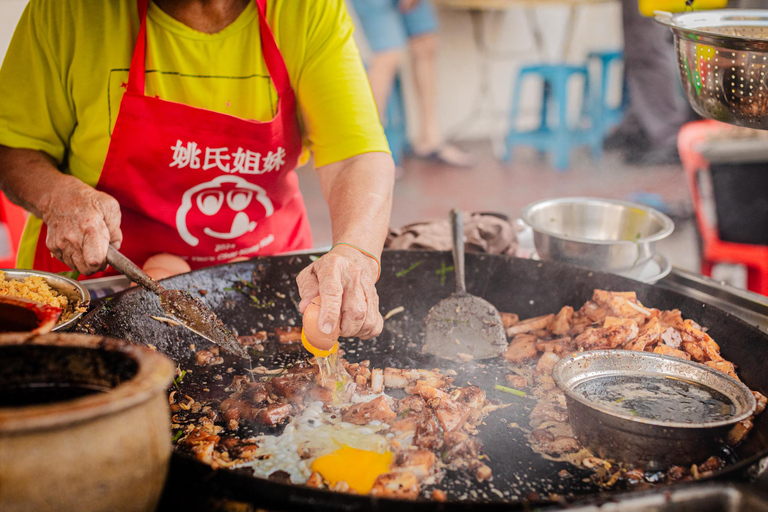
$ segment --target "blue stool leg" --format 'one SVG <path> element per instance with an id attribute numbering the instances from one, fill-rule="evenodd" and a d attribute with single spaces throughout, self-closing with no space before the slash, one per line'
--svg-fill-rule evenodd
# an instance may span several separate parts
<path id="1" fill-rule="evenodd" d="M 512 156 L 512 148 L 514 144 L 514 136 L 517 131 L 517 125 L 519 114 L 522 89 L 524 75 L 526 74 L 524 69 L 519 72 L 514 85 L 513 96 L 509 120 L 509 124 L 507 136 L 505 140 L 505 151 L 502 157 L 502 161 L 508 162 Z"/>
<path id="2" fill-rule="evenodd" d="M 593 91 L 597 88 L 590 82 L 589 73 L 585 76 L 585 95 L 592 104 L 591 106 L 592 114 L 588 134 L 588 139 L 593 159 L 598 160 L 602 158 L 603 141 L 604 131 L 603 116 L 605 111 L 603 107 L 605 84 L 605 72 L 601 76 L 601 81 L 599 85 L 599 96 L 595 97 Z"/>
<path id="3" fill-rule="evenodd" d="M 554 165 L 557 170 L 564 170 L 568 168 L 571 148 L 571 139 L 568 128 L 567 109 L 567 73 L 562 70 L 558 70 L 553 81 L 554 96 L 558 104 L 558 124 L 555 130 L 556 136 L 552 139 L 554 143 Z"/>

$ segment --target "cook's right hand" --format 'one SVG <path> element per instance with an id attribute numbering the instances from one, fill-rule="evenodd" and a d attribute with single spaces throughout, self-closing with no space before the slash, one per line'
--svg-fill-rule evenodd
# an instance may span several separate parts
<path id="1" fill-rule="evenodd" d="M 66 264 L 72 269 L 86 275 L 105 269 L 107 250 L 110 243 L 119 249 L 122 239 L 122 233 L 120 229 L 121 215 L 119 204 L 114 198 L 87 185 L 76 178 L 72 178 L 48 200 L 42 212 L 42 219 L 48 227 L 46 244 L 52 255 Z"/>

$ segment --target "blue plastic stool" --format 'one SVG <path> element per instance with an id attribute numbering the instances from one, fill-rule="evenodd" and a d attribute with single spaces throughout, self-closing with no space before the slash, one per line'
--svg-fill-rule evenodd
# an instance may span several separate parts
<path id="1" fill-rule="evenodd" d="M 586 113 L 589 117 L 594 137 L 599 141 L 600 151 L 602 147 L 602 141 L 610 129 L 620 123 L 624 117 L 628 104 L 628 97 L 626 83 L 622 74 L 622 95 L 618 105 L 609 105 L 608 96 L 611 67 L 623 63 L 623 51 L 597 51 L 588 53 L 587 60 L 588 67 L 593 62 L 597 62 L 599 66 L 599 80 L 592 80 L 593 87 L 588 90 L 589 97 L 585 98 Z"/>
<path id="2" fill-rule="evenodd" d="M 401 166 L 404 155 L 408 149 L 406 118 L 400 76 L 396 75 L 391 94 L 387 104 L 386 118 L 384 125 L 384 131 L 396 166 Z"/>
<path id="3" fill-rule="evenodd" d="M 584 78 L 585 89 L 584 98 L 589 90 L 589 74 L 586 65 L 546 64 L 524 66 L 520 69 L 514 86 L 510 117 L 510 126 L 506 139 L 506 151 L 503 160 L 507 161 L 511 159 L 513 147 L 521 145 L 532 146 L 540 151 L 554 154 L 554 167 L 559 170 L 565 170 L 569 167 L 571 151 L 578 146 L 593 145 L 594 138 L 589 127 L 582 126 L 583 119 L 579 119 L 576 126 L 570 127 L 567 120 L 568 104 L 568 83 L 571 78 L 580 76 Z M 539 128 L 528 131 L 519 131 L 517 127 L 523 82 L 529 76 L 539 77 L 543 82 L 541 116 Z M 551 102 L 558 110 L 556 126 L 551 126 L 547 114 Z M 593 146 L 593 152 L 597 149 Z"/>

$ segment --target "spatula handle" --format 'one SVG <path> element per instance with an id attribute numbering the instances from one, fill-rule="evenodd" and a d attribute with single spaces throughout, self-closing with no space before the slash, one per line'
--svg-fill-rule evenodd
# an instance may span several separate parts
<path id="1" fill-rule="evenodd" d="M 456 279 L 456 293 L 461 294 L 466 294 L 465 271 L 464 240 L 464 231 L 462 213 L 456 209 L 451 209 L 451 216 L 452 238 L 452 247 L 454 264 L 454 268 Z"/>
<path id="2" fill-rule="evenodd" d="M 165 289 L 155 281 L 136 265 L 110 244 L 107 255 L 107 263 L 119 272 L 137 284 L 158 295 Z"/>

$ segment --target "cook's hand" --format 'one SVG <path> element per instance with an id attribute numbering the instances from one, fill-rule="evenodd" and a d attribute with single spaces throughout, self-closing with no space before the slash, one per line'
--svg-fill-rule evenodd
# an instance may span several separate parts
<path id="1" fill-rule="evenodd" d="M 322 302 L 317 324 L 322 332 L 329 334 L 341 316 L 341 336 L 348 337 L 353 336 L 368 339 L 381 333 L 383 326 L 383 319 L 379 311 L 379 300 L 375 285 L 378 272 L 377 262 L 352 248 L 342 245 L 336 247 L 303 270 L 297 278 L 301 301 L 299 308 L 302 314 L 312 298 L 320 295 Z"/>
<path id="2" fill-rule="evenodd" d="M 399 0 L 398 5 L 399 10 L 404 13 L 414 9 L 418 5 L 421 0 Z"/>
<path id="3" fill-rule="evenodd" d="M 121 215 L 118 202 L 108 194 L 98 191 L 77 179 L 71 178 L 46 203 L 41 209 L 42 219 L 48 228 L 46 243 L 47 247 L 55 257 L 82 274 L 88 275 L 104 269 L 106 265 L 107 248 L 110 243 L 119 248 L 122 238 L 120 227 Z"/>

